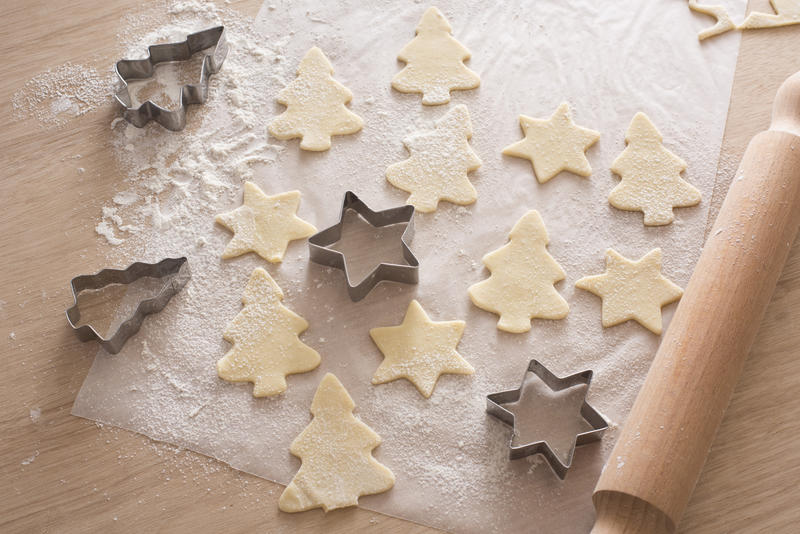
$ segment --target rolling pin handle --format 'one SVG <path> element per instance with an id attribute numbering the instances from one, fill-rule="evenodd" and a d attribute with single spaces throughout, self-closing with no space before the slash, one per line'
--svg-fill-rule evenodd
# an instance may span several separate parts
<path id="1" fill-rule="evenodd" d="M 776 94 L 773 107 L 771 124 L 769 130 L 772 131 L 785 132 L 800 137 L 800 71 L 791 76 L 781 85 Z"/>

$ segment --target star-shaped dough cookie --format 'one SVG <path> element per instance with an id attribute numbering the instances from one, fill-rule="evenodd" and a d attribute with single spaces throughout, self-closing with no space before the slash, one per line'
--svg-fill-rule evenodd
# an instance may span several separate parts
<path id="1" fill-rule="evenodd" d="M 679 299 L 684 291 L 661 274 L 662 251 L 656 248 L 637 261 L 627 259 L 612 249 L 606 250 L 606 272 L 600 275 L 584 277 L 576 282 L 576 287 L 593 293 L 602 298 L 602 323 L 604 327 L 610 327 L 632 319 L 638 322 L 656 334 L 661 334 L 662 330 L 661 307 Z"/>
<path id="2" fill-rule="evenodd" d="M 384 360 L 379 367 L 372 379 L 372 384 L 380 384 L 403 378 L 413 383 L 424 397 L 429 398 L 440 375 L 445 373 L 458 374 L 473 374 L 474 368 L 455 351 L 465 328 L 464 321 L 435 322 L 430 319 L 417 300 L 411 300 L 402 324 L 398 326 L 374 328 L 370 330 L 370 335 L 384 356 Z"/>
<path id="3" fill-rule="evenodd" d="M 599 139 L 600 132 L 578 126 L 573 122 L 569 105 L 564 101 L 549 119 L 536 119 L 524 115 L 520 115 L 520 125 L 525 135 L 524 139 L 505 148 L 502 153 L 510 156 L 529 159 L 532 163 L 536 178 L 541 183 L 547 182 L 562 171 L 568 171 L 587 178 L 592 173 L 591 168 L 584 152 Z"/>
<path id="4" fill-rule="evenodd" d="M 231 258 L 253 251 L 269 262 L 281 262 L 290 241 L 305 238 L 316 232 L 315 227 L 296 216 L 301 196 L 300 191 L 291 191 L 268 197 L 255 183 L 245 182 L 243 205 L 230 212 L 217 215 L 216 222 L 233 232 L 234 236 L 223 251 L 222 258 Z"/>

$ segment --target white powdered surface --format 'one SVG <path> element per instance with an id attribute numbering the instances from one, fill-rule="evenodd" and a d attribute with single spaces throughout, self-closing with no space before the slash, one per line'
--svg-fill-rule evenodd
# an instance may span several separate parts
<path id="1" fill-rule="evenodd" d="M 117 119 L 108 131 L 123 174 L 117 192 L 98 216 L 97 231 L 110 241 L 109 265 L 187 254 L 194 277 L 162 313 L 149 317 L 138 334 L 114 357 L 100 351 L 75 403 L 73 413 L 208 454 L 240 469 L 286 484 L 300 464 L 288 451 L 290 442 L 308 424 L 310 401 L 324 372 L 335 372 L 355 400 L 359 417 L 384 438 L 375 456 L 397 475 L 396 487 L 385 494 L 361 498 L 364 507 L 459 532 L 587 532 L 593 520 L 591 492 L 660 340 L 635 322 L 603 330 L 598 297 L 573 288 L 577 278 L 604 271 L 603 252 L 609 246 L 634 259 L 657 246 L 664 250 L 664 274 L 685 287 L 701 246 L 726 115 L 739 37 L 735 32 L 699 44 L 696 33 L 711 21 L 690 12 L 685 2 L 585 1 L 541 0 L 533 3 L 456 0 L 437 3 L 474 57 L 466 64 L 482 76 L 480 89 L 453 93 L 451 105 L 467 104 L 474 126 L 473 148 L 485 164 L 470 176 L 478 192 L 478 203 L 463 208 L 443 203 L 435 213 L 417 216 L 413 249 L 421 261 L 419 286 L 383 284 L 358 304 L 347 299 L 342 273 L 309 263 L 306 243 L 292 242 L 282 264 L 269 264 L 252 254 L 224 262 L 219 256 L 231 234 L 213 223 L 214 215 L 240 205 L 242 181 L 252 179 L 268 194 L 299 188 L 303 195 L 299 216 L 322 229 L 337 221 L 343 192 L 351 188 L 375 210 L 402 204 L 408 195 L 386 184 L 385 167 L 407 157 L 401 139 L 416 130 L 429 128 L 450 106 L 422 107 L 419 96 L 394 92 L 389 82 L 402 65 L 395 60 L 428 5 L 398 1 L 280 2 L 264 6 L 255 22 L 226 9 L 193 0 L 171 4 L 168 17 L 132 15 L 121 39 L 132 55 L 142 56 L 148 44 L 173 40 L 223 21 L 232 47 L 221 72 L 213 78 L 208 104 L 190 108 L 187 130 L 173 134 L 152 123 L 141 130 Z M 588 400 L 614 423 L 603 441 L 577 449 L 572 470 L 563 483 L 537 458 L 508 461 L 509 428 L 485 414 L 485 394 L 519 385 L 529 360 L 535 356 L 560 376 L 590 368 L 596 372 Z M 286 293 L 285 305 L 307 319 L 311 327 L 300 338 L 320 352 L 323 364 L 314 372 L 289 377 L 287 393 L 273 398 L 253 399 L 250 386 L 225 382 L 217 378 L 215 363 L 230 347 L 221 337 L 225 325 L 240 311 L 242 290 L 256 266 L 266 267 Z M 488 276 L 479 258 L 506 243 L 507 233 L 524 212 L 539 209 L 552 239 L 549 250 L 568 275 L 556 286 L 572 307 L 565 321 L 535 321 L 529 334 L 506 334 L 495 329 L 497 317 L 472 306 L 466 287 Z M 665 135 L 665 146 L 689 162 L 685 177 L 704 193 L 701 206 L 676 210 L 676 222 L 666 227 L 644 228 L 641 214 L 611 209 L 606 196 L 618 181 L 607 168 L 624 147 L 625 130 L 636 111 L 645 111 Z M 369 382 L 382 357 L 367 335 L 371 327 L 399 324 L 411 298 L 417 298 L 434 320 L 466 319 L 467 327 L 458 351 L 477 369 L 473 376 L 443 375 L 431 399 L 424 399 L 407 380 L 373 387 Z M 365 120 L 362 133 L 334 138 L 330 152 L 300 152 L 297 141 L 281 142 L 268 137 L 266 123 L 284 109 L 273 98 L 292 78 L 300 58 L 312 45 L 320 46 L 335 66 L 335 78 L 355 93 L 350 108 Z M 537 184 L 528 161 L 501 156 L 501 149 L 521 138 L 517 115 L 548 117 L 564 99 L 573 106 L 576 123 L 603 132 L 600 141 L 587 152 L 595 173 L 587 179 L 564 173 L 545 184 Z M 730 0 L 735 14 L 743 12 L 743 2 Z M 664 308 L 667 321 L 675 305 Z"/>
<path id="2" fill-rule="evenodd" d="M 15 118 L 21 118 L 31 115 L 35 117 L 45 126 L 62 126 L 70 119 L 88 112 L 107 102 L 109 98 L 109 87 L 113 82 L 113 73 L 109 71 L 101 74 L 93 67 L 66 63 L 41 73 L 30 80 L 12 96 L 11 102 Z"/>

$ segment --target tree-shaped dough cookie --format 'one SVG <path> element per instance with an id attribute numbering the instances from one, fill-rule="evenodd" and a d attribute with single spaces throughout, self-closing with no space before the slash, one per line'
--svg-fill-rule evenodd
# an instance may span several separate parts
<path id="1" fill-rule="evenodd" d="M 451 90 L 466 90 L 478 87 L 480 83 L 479 76 L 464 65 L 463 61 L 470 58 L 470 52 L 451 35 L 452 29 L 442 13 L 435 7 L 431 7 L 425 12 L 416 29 L 416 37 L 399 52 L 398 59 L 407 65 L 392 79 L 392 85 L 396 90 L 406 93 L 423 93 L 422 103 L 426 105 L 437 105 L 449 103 Z"/>
<path id="2" fill-rule="evenodd" d="M 354 402 L 338 379 L 328 372 L 323 378 L 317 390 L 311 405 L 312 420 L 290 445 L 290 452 L 302 460 L 301 466 L 279 499 L 279 509 L 285 512 L 299 512 L 319 507 L 326 511 L 356 505 L 360 496 L 384 492 L 393 487 L 395 479 L 393 473 L 372 456 L 371 451 L 381 443 L 380 437 L 364 423 L 353 415 Z"/>
<path id="3" fill-rule="evenodd" d="M 300 191 L 291 191 L 272 196 L 266 195 L 255 183 L 246 182 L 244 188 L 243 205 L 229 212 L 217 215 L 216 222 L 235 233 L 223 252 L 222 257 L 227 259 L 252 251 L 270 262 L 281 262 L 290 241 L 304 238 L 313 234 L 316 230 L 314 226 L 296 216 L 301 196 Z"/>
<path id="4" fill-rule="evenodd" d="M 538 212 L 532 209 L 516 223 L 509 236 L 510 241 L 501 248 L 484 256 L 483 262 L 492 273 L 489 278 L 470 287 L 468 291 L 472 302 L 478 307 L 500 315 L 497 325 L 498 329 L 514 333 L 530 331 L 532 318 L 551 319 L 563 319 L 568 314 L 569 308 L 567 303 L 555 289 L 553 284 L 566 278 L 564 271 L 546 250 L 549 239 L 543 222 Z"/>
<path id="5" fill-rule="evenodd" d="M 386 171 L 386 178 L 394 186 L 410 193 L 407 203 L 413 205 L 419 212 L 432 212 L 437 208 L 439 200 L 443 200 L 462 205 L 472 204 L 477 198 L 477 193 L 467 176 L 468 172 L 477 169 L 482 163 L 470 146 L 468 141 L 472 135 L 472 125 L 466 105 L 457 105 L 445 115 L 436 121 L 434 130 L 414 133 L 405 139 L 404 143 L 411 156 L 407 159 L 389 166 Z"/>
<path id="6" fill-rule="evenodd" d="M 311 151 L 323 151 L 331 148 L 331 135 L 343 135 L 358 132 L 363 126 L 363 120 L 353 113 L 344 105 L 352 100 L 352 93 L 344 86 L 332 78 L 333 67 L 322 51 L 314 46 L 303 58 L 297 70 L 297 78 L 278 94 L 277 101 L 287 107 L 286 111 L 272 120 L 268 127 L 270 134 L 279 139 L 303 138 L 299 148 Z"/>
<path id="7" fill-rule="evenodd" d="M 265 269 L 255 268 L 248 282 L 242 298 L 244 307 L 228 325 L 222 337 L 233 345 L 227 354 L 217 362 L 218 375 L 225 380 L 235 382 L 250 382 L 254 383 L 253 396 L 260 397 L 282 393 L 287 388 L 286 375 L 311 371 L 319 365 L 320 357 L 317 352 L 299 340 L 298 335 L 308 328 L 308 322 L 281 304 L 284 294 Z"/>
<path id="8" fill-rule="evenodd" d="M 696 188 L 681 178 L 681 174 L 687 167 L 686 162 L 662 146 L 662 136 L 647 116 L 639 111 L 634 117 L 630 125 L 625 138 L 627 146 L 612 164 L 611 171 L 621 177 L 621 182 L 610 192 L 609 201 L 612 206 L 622 210 L 644 212 L 644 225 L 651 226 L 667 225 L 674 220 L 673 208 L 693 206 L 701 202 L 701 194 Z"/>

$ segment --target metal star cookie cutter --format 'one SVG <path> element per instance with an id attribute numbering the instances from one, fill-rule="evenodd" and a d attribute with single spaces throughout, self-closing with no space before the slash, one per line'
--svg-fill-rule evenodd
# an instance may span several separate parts
<path id="1" fill-rule="evenodd" d="M 353 302 L 360 301 L 381 281 L 390 281 L 408 284 L 418 284 L 418 276 L 419 262 L 410 249 L 408 243 L 413 237 L 414 228 L 413 224 L 414 206 L 406 205 L 377 212 L 372 210 L 351 191 L 347 191 L 344 198 L 339 222 L 332 226 L 315 234 L 309 238 L 309 260 L 344 271 L 349 296 Z M 406 228 L 401 237 L 402 253 L 407 264 L 381 263 L 358 284 L 353 285 L 349 276 L 344 254 L 329 247 L 341 239 L 344 217 L 348 210 L 353 210 L 375 228 L 396 224 L 407 223 Z"/>
<path id="2" fill-rule="evenodd" d="M 191 104 L 202 104 L 207 100 L 209 80 L 211 76 L 219 71 L 227 54 L 228 48 L 223 25 L 187 35 L 186 41 L 175 43 L 153 45 L 148 47 L 148 58 L 132 60 L 122 59 L 115 64 L 115 71 L 122 83 L 122 88 L 115 94 L 115 98 L 124 109 L 123 117 L 136 127 L 142 127 L 152 119 L 170 131 L 181 131 L 186 125 L 186 107 Z M 153 77 L 157 65 L 163 63 L 189 60 L 194 54 L 213 47 L 211 54 L 204 54 L 199 83 L 184 85 L 181 89 L 180 105 L 174 110 L 165 109 L 148 99 L 137 108 L 132 107 L 132 100 L 128 86 L 129 80 L 139 80 Z"/>
<path id="3" fill-rule="evenodd" d="M 542 454 L 558 477 L 563 480 L 571 466 L 574 453 L 576 447 L 601 439 L 605 431 L 608 427 L 608 423 L 603 416 L 588 404 L 584 398 L 579 415 L 591 426 L 592 430 L 577 434 L 575 443 L 570 449 L 566 462 L 562 461 L 546 441 L 536 441 L 517 446 L 513 445 L 513 432 L 509 444 L 509 459 L 516 459 L 536 454 Z M 580 384 L 586 384 L 588 389 L 594 372 L 588 370 L 562 378 L 557 377 L 547 369 L 536 359 L 530 361 L 525 374 L 532 373 L 542 380 L 552 391 L 559 391 Z M 487 395 L 487 413 L 499 419 L 514 429 L 515 425 L 515 415 L 501 405 L 519 401 L 525 381 L 524 377 L 522 383 L 519 388 Z"/>
<path id="4" fill-rule="evenodd" d="M 81 341 L 98 340 L 103 348 L 112 355 L 118 353 L 129 338 L 138 332 L 145 316 L 162 310 L 173 296 L 181 291 L 191 276 L 186 256 L 178 258 L 168 258 L 154 264 L 137 262 L 122 270 L 114 269 L 104 269 L 94 274 L 74 277 L 70 283 L 73 295 L 74 305 L 66 310 L 67 321 Z M 133 314 L 128 318 L 108 337 L 103 337 L 95 328 L 88 324 L 76 326 L 80 319 L 80 310 L 78 304 L 78 295 L 84 290 L 96 290 L 114 284 L 128 284 L 145 277 L 162 278 L 172 276 L 171 280 L 160 289 L 157 295 L 139 302 Z"/>

